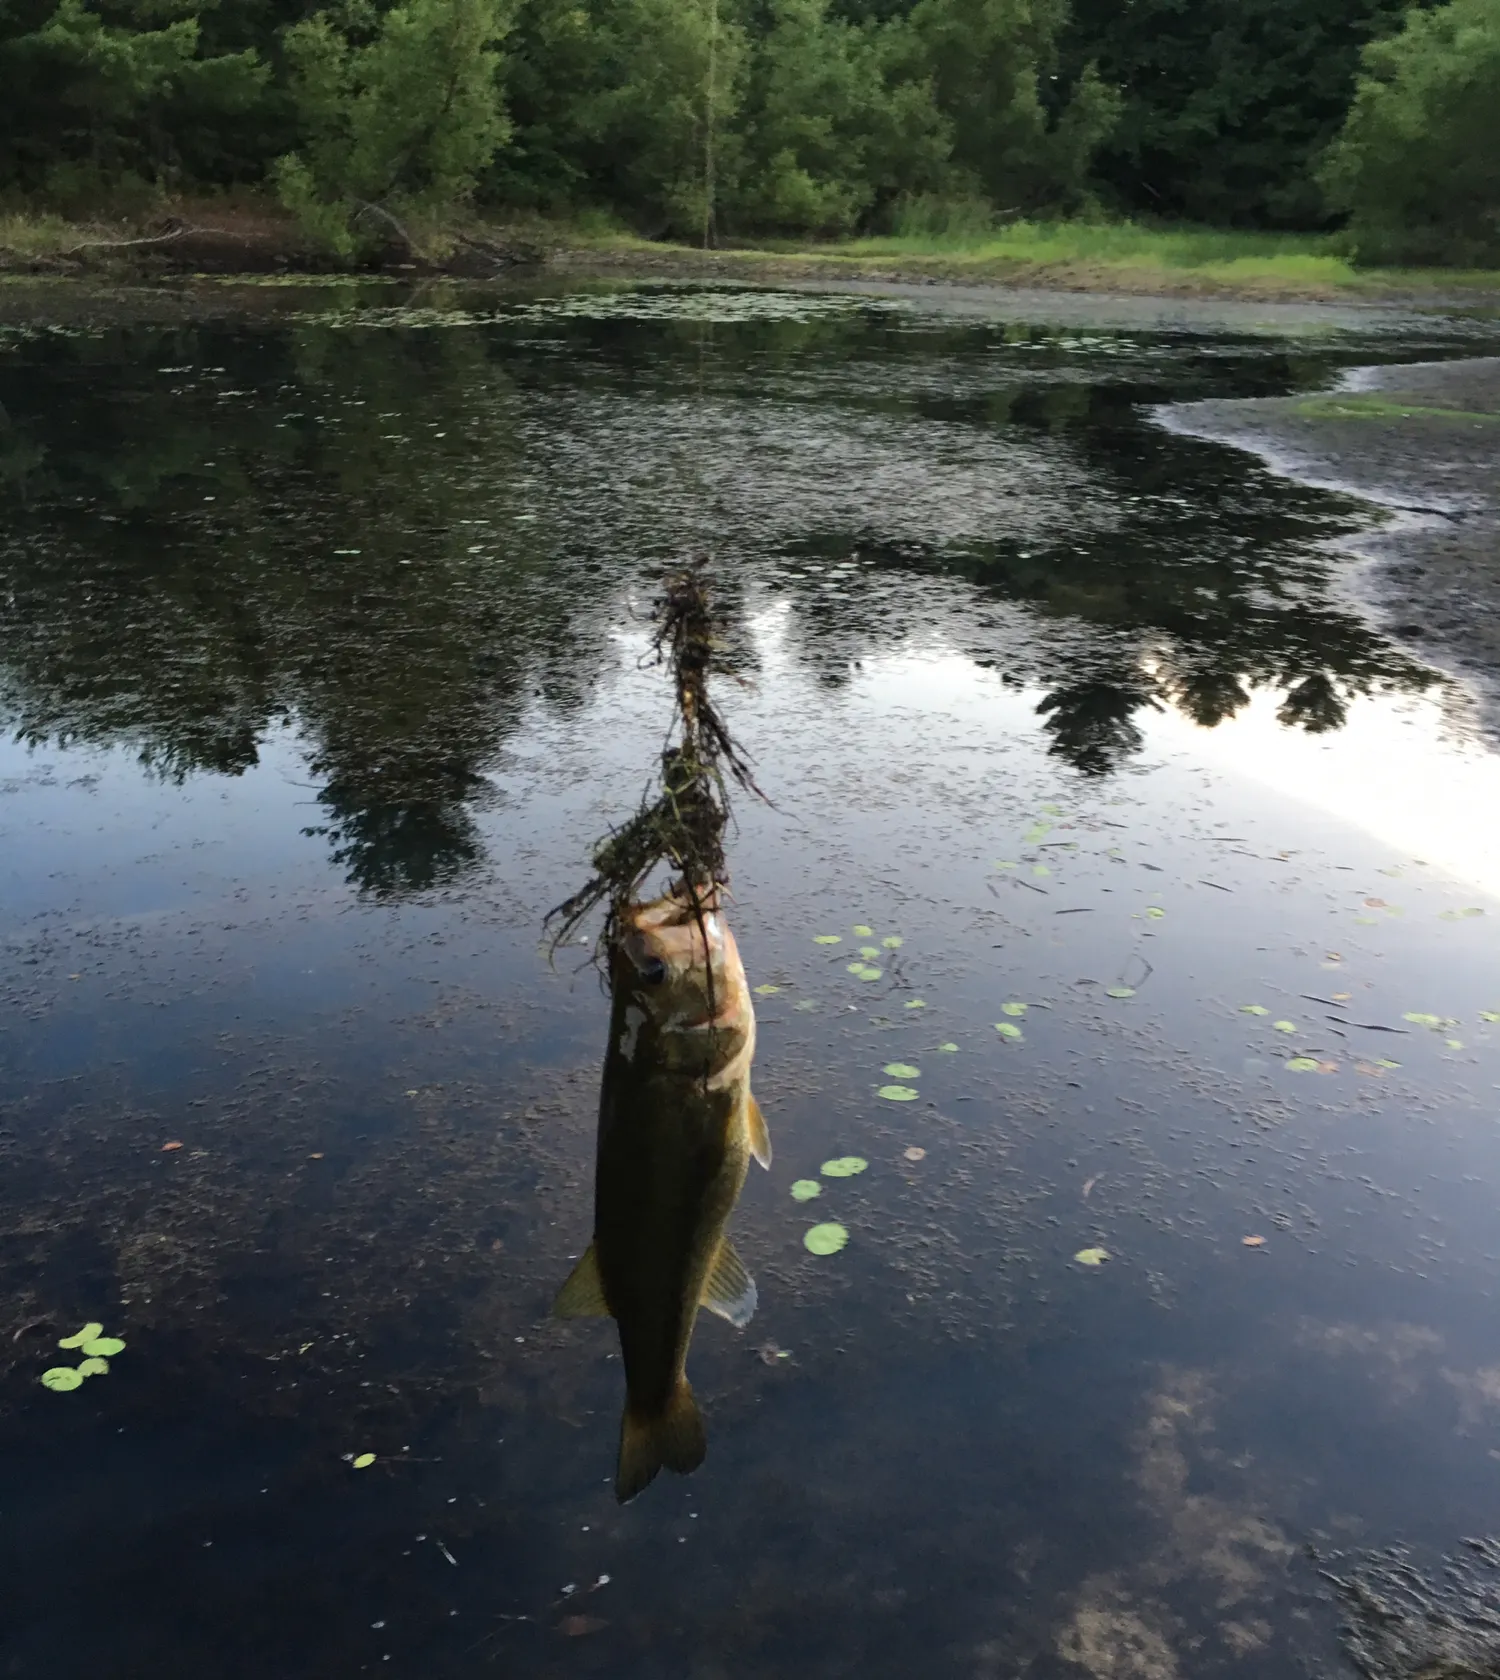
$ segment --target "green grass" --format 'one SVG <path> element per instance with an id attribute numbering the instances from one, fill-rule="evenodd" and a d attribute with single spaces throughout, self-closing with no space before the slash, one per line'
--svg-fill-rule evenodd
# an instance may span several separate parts
<path id="1" fill-rule="evenodd" d="M 1341 393 L 1303 398 L 1294 405 L 1294 412 L 1299 416 L 1312 419 L 1355 420 L 1428 419 L 1473 426 L 1500 424 L 1500 413 L 1414 404 L 1376 394 L 1356 393 Z"/>

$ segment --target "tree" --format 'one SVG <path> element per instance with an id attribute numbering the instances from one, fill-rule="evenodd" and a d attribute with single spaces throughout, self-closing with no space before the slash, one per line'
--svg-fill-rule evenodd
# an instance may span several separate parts
<path id="1" fill-rule="evenodd" d="M 1435 11 L 1409 13 L 1402 33 L 1365 49 L 1362 73 L 1349 115 L 1324 164 L 1322 175 L 1332 205 L 1349 213 L 1351 237 L 1361 260 L 1500 264 L 1500 0 L 1453 0 Z"/>
<path id="2" fill-rule="evenodd" d="M 495 49 L 508 24 L 504 0 L 407 0 L 376 20 L 363 0 L 354 0 L 340 17 L 326 10 L 288 29 L 283 39 L 304 143 L 276 164 L 275 176 L 281 199 L 317 237 L 345 258 L 392 227 L 411 242 L 400 217 L 440 218 L 467 200 L 509 130 L 496 82 L 501 56 Z"/>

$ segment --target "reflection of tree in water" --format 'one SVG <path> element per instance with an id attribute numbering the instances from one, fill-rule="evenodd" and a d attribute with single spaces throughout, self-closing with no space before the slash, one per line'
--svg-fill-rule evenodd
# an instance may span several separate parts
<path id="1" fill-rule="evenodd" d="M 945 470 L 1003 476 L 998 490 L 1043 533 L 1018 542 L 1003 510 L 994 536 L 922 546 L 897 539 L 901 482 L 868 478 L 868 530 L 810 530 L 801 543 L 726 520 L 723 607 L 743 664 L 750 604 L 765 585 L 790 604 L 786 639 L 811 673 L 838 685 L 856 663 L 921 639 L 917 600 L 939 638 L 1016 683 L 1045 691 L 1038 710 L 1053 753 L 1088 774 L 1106 773 L 1139 748 L 1144 713 L 1170 703 L 1207 728 L 1236 715 L 1257 688 L 1280 691 L 1285 725 L 1336 729 L 1352 696 L 1426 686 L 1433 678 L 1332 602 L 1314 540 L 1343 528 L 1325 496 L 1264 483 L 1236 454 L 1142 430 L 1120 388 L 1039 381 L 1034 360 L 996 389 L 992 357 L 972 398 L 932 392 L 934 356 L 957 387 L 974 352 L 973 329 L 913 337 L 828 321 L 714 336 L 600 324 L 567 326 L 577 357 L 472 329 L 397 333 L 313 326 L 135 331 L 35 343 L 5 368 L 0 487 L 12 513 L 0 545 L 0 706 L 32 741 L 131 743 L 157 774 L 240 773 L 255 764 L 267 730 L 290 723 L 308 739 L 325 836 L 352 883 L 377 895 L 419 891 L 452 881 L 482 855 L 475 811 L 529 697 L 576 704 L 601 664 L 597 608 L 641 567 L 702 536 L 705 516 L 683 393 L 704 379 L 727 419 L 701 483 L 750 475 L 742 509 L 768 508 L 786 486 L 808 479 L 793 519 L 817 518 L 824 472 L 846 482 L 878 444 L 877 464 L 928 459 L 930 408 L 941 409 Z M 1055 457 L 1093 500 L 1090 520 L 1075 523 L 1065 494 L 1026 475 Z M 734 415 L 757 412 L 761 453 L 749 462 L 735 453 Z M 993 434 L 1008 427 L 1020 441 L 1010 490 Z M 835 445 L 821 468 L 800 453 L 820 426 Z M 921 398 L 886 401 L 899 380 L 927 382 Z M 989 441 L 969 462 L 964 427 Z"/>

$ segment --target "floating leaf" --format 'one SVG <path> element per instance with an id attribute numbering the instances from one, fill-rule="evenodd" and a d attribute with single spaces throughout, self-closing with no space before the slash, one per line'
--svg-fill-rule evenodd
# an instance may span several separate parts
<path id="1" fill-rule="evenodd" d="M 1257 1235 L 1248 1235 L 1241 1238 L 1242 1245 L 1251 1248 L 1257 1248 L 1264 1247 L 1267 1239 L 1263 1236 Z"/>
<path id="2" fill-rule="evenodd" d="M 1059 816 L 1061 813 L 1061 809 L 1056 803 L 1041 803 L 1039 809 L 1044 813 L 1050 816 Z"/>
<path id="3" fill-rule="evenodd" d="M 1003 1037 L 1012 1041 L 1023 1041 L 1024 1036 L 1021 1029 L 1010 1022 L 995 1023 L 995 1030 Z"/>
<path id="4" fill-rule="evenodd" d="M 945 1053 L 955 1053 L 959 1051 L 959 1044 L 949 1041 L 941 1044 L 936 1047 L 937 1051 Z"/>
<path id="5" fill-rule="evenodd" d="M 75 1367 L 64 1366 L 52 1368 L 43 1373 L 40 1380 L 43 1385 L 51 1390 L 61 1392 L 73 1390 L 81 1386 L 84 1378 Z"/>
<path id="6" fill-rule="evenodd" d="M 878 1088 L 877 1095 L 884 1100 L 895 1102 L 908 1102 L 919 1099 L 919 1091 L 905 1084 L 887 1084 Z"/>
<path id="7" fill-rule="evenodd" d="M 818 1181 L 810 1179 L 799 1179 L 790 1186 L 790 1193 L 793 1199 L 799 1202 L 803 1202 L 813 1199 L 822 1194 L 822 1186 Z"/>
<path id="8" fill-rule="evenodd" d="M 1034 876 L 1043 877 L 1048 877 L 1051 873 L 1050 867 L 1045 864 L 1040 863 L 1032 865 L 1032 872 Z"/>
<path id="9" fill-rule="evenodd" d="M 1401 1018 L 1411 1023 L 1433 1029 L 1439 1029 L 1443 1024 L 1443 1018 L 1431 1013 L 1417 1012 L 1405 1012 Z"/>
<path id="10" fill-rule="evenodd" d="M 820 945 L 827 946 L 837 945 L 842 942 L 842 936 L 825 934 L 814 936 L 813 942 Z"/>
<path id="11" fill-rule="evenodd" d="M 1002 1004 L 1002 1013 L 1014 1017 L 1023 1017 L 1027 1012 L 1028 1006 L 1025 1002 L 1013 1002 Z"/>
<path id="12" fill-rule="evenodd" d="M 923 1009 L 927 1007 L 925 1000 L 919 998 L 909 1000 L 903 1005 L 907 1010 Z"/>
<path id="13" fill-rule="evenodd" d="M 1316 1059 L 1306 1056 L 1293 1058 L 1284 1064 L 1287 1071 L 1296 1072 L 1311 1072 L 1319 1070 L 1319 1064 Z"/>
<path id="14" fill-rule="evenodd" d="M 1368 926 L 1378 925 L 1378 918 L 1366 915 L 1357 915 L 1354 919 L 1356 924 Z"/>
<path id="15" fill-rule="evenodd" d="M 372 1466 L 376 1461 L 376 1454 L 372 1452 L 365 1452 L 355 1457 L 352 1461 L 352 1468 L 361 1470 Z"/>
<path id="16" fill-rule="evenodd" d="M 999 870 L 1014 870 L 1019 866 L 1016 862 L 1009 860 L 993 860 L 993 867 Z"/>
<path id="17" fill-rule="evenodd" d="M 1110 1259 L 1109 1253 L 1101 1247 L 1090 1247 L 1078 1251 L 1073 1257 L 1076 1262 L 1089 1267 L 1097 1267 L 1101 1266 Z"/>
<path id="18" fill-rule="evenodd" d="M 1269 1014 L 1269 1008 L 1259 1005 L 1247 1005 L 1241 1007 L 1240 1012 L 1259 1017 L 1263 1017 Z"/>
<path id="19" fill-rule="evenodd" d="M 85 1355 L 93 1357 L 112 1358 L 124 1351 L 126 1344 L 123 1340 L 111 1337 L 97 1337 L 83 1344 L 82 1350 Z"/>
<path id="20" fill-rule="evenodd" d="M 806 1232 L 803 1239 L 804 1246 L 814 1255 L 825 1256 L 836 1254 L 847 1244 L 849 1235 L 847 1229 L 841 1224 L 830 1222 L 816 1225 Z"/>
<path id="21" fill-rule="evenodd" d="M 1485 913 L 1482 908 L 1474 907 L 1467 907 L 1460 909 L 1451 909 L 1440 913 L 1440 919 L 1447 921 L 1454 921 L 1481 916 Z"/>
<path id="22" fill-rule="evenodd" d="M 1459 1050 L 1463 1048 L 1463 1042 L 1455 1038 L 1449 1038 L 1445 1040 L 1446 1047 L 1455 1050 Z"/>
<path id="23" fill-rule="evenodd" d="M 1500 1012 L 1485 1010 L 1479 1011 L 1480 1019 L 1488 1023 L 1500 1023 Z"/>
<path id="24" fill-rule="evenodd" d="M 804 998 L 795 1002 L 793 1006 L 796 1010 L 805 1012 L 814 1010 L 819 1007 L 817 999 Z"/>
<path id="25" fill-rule="evenodd" d="M 884 1066 L 882 1071 L 893 1078 L 900 1079 L 912 1079 L 920 1076 L 920 1069 L 910 1064 L 899 1062 L 893 1062 Z"/>
<path id="26" fill-rule="evenodd" d="M 1298 1029 L 1294 1022 L 1287 1020 L 1278 1020 L 1272 1023 L 1274 1030 L 1285 1033 L 1294 1034 Z"/>
<path id="27" fill-rule="evenodd" d="M 858 1175 L 867 1169 L 869 1163 L 866 1159 L 855 1156 L 848 1156 L 825 1161 L 820 1168 L 822 1175 L 834 1178 L 845 1178 Z"/>
<path id="28" fill-rule="evenodd" d="M 765 996 L 770 996 L 778 993 L 782 990 L 781 986 L 770 983 L 766 983 L 757 986 L 754 988 L 756 995 Z"/>
<path id="29" fill-rule="evenodd" d="M 849 971 L 862 981 L 870 982 L 877 981 L 883 977 L 883 971 L 876 967 L 862 963 L 858 965 L 850 965 Z"/>
<path id="30" fill-rule="evenodd" d="M 905 1159 L 912 1162 L 918 1162 L 925 1158 L 927 1152 L 919 1146 L 911 1146 L 903 1151 Z"/>
<path id="31" fill-rule="evenodd" d="M 110 1368 L 106 1358 L 96 1356 L 87 1358 L 81 1362 L 76 1368 L 81 1377 L 86 1377 L 103 1374 L 107 1374 Z"/>
<path id="32" fill-rule="evenodd" d="M 1377 1065 L 1384 1069 L 1391 1070 L 1398 1069 L 1401 1065 L 1399 1062 L 1385 1058 L 1377 1058 Z"/>
<path id="33" fill-rule="evenodd" d="M 1023 842 L 1027 844 L 1038 844 L 1050 833 L 1053 826 L 1050 822 L 1039 822 L 1027 831 L 1023 837 Z"/>
<path id="34" fill-rule="evenodd" d="M 867 945 L 860 948 L 859 955 L 867 961 L 880 957 L 880 947 L 871 945 Z"/>
<path id="35" fill-rule="evenodd" d="M 1146 909 L 1146 916 L 1153 919 L 1160 919 L 1165 917 L 1166 913 L 1165 909 L 1157 906 L 1151 906 Z"/>
<path id="36" fill-rule="evenodd" d="M 852 932 L 856 935 L 863 938 L 868 938 L 873 936 L 873 930 L 870 926 L 863 924 L 857 924 L 852 927 Z"/>
<path id="37" fill-rule="evenodd" d="M 1135 996 L 1135 988 L 1120 986 L 1106 988 L 1106 995 L 1112 998 L 1123 999 Z"/>
<path id="38" fill-rule="evenodd" d="M 165 1143 L 161 1146 L 161 1152 L 171 1152 L 179 1150 L 183 1148 L 183 1143 L 179 1140 L 172 1140 Z"/>
<path id="39" fill-rule="evenodd" d="M 904 943 L 902 936 L 886 936 L 882 941 L 882 945 L 887 949 L 893 950 L 901 948 Z"/>
<path id="40" fill-rule="evenodd" d="M 104 1327 L 102 1323 L 90 1321 L 76 1334 L 60 1340 L 57 1345 L 61 1348 L 68 1350 L 77 1349 L 102 1334 Z"/>

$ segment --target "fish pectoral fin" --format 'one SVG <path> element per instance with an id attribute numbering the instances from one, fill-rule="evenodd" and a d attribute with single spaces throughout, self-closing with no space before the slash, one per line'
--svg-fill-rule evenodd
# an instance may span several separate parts
<path id="1" fill-rule="evenodd" d="M 595 1246 L 591 1244 L 574 1267 L 554 1301 L 551 1314 L 558 1318 L 611 1316 L 604 1295 Z"/>
<path id="2" fill-rule="evenodd" d="M 720 1244 L 714 1263 L 709 1272 L 700 1300 L 700 1305 L 725 1319 L 737 1328 L 746 1326 L 755 1312 L 758 1299 L 756 1285 L 727 1236 Z"/>
<path id="3" fill-rule="evenodd" d="M 772 1163 L 772 1147 L 764 1116 L 754 1096 L 750 1095 L 747 1100 L 747 1113 L 750 1149 L 757 1162 L 765 1169 L 769 1169 Z"/>

